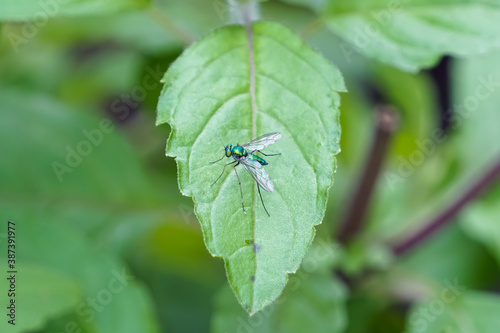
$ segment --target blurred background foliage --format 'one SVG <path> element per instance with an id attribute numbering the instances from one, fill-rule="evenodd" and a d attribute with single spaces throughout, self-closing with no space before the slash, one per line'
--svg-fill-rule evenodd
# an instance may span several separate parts
<path id="1" fill-rule="evenodd" d="M 336 176 L 324 222 L 319 226 L 312 252 L 324 243 L 329 250 L 326 259 L 303 267 L 292 279 L 278 303 L 249 319 L 227 287 L 222 260 L 212 258 L 206 250 L 191 200 L 178 193 L 175 160 L 163 157 L 168 126 L 154 127 L 155 108 L 161 85 L 157 80 L 186 46 L 227 22 L 227 9 L 224 1 L 159 1 L 149 5 L 143 1 L 77 1 L 27 34 L 27 19 L 39 10 L 31 1 L 6 1 L 1 5 L 0 84 L 0 213 L 2 245 L 6 242 L 7 220 L 16 221 L 18 268 L 18 315 L 16 327 L 7 324 L 2 314 L 1 332 L 350 332 L 496 332 L 499 322 L 500 252 L 499 185 L 466 207 L 451 226 L 441 230 L 405 256 L 396 259 L 384 244 L 409 235 L 456 198 L 500 156 L 500 121 L 498 84 L 465 115 L 460 116 L 459 109 L 488 77 L 500 83 L 499 52 L 464 59 L 444 58 L 435 67 L 416 73 L 407 73 L 356 53 L 347 58 L 339 47 L 343 40 L 315 20 L 320 0 L 304 7 L 302 1 L 269 1 L 262 4 L 261 18 L 280 22 L 296 32 L 339 67 L 344 76 L 349 92 L 342 95 L 341 120 L 343 132 Z M 370 206 L 367 229 L 347 248 L 332 246 L 345 206 L 356 185 L 374 137 L 375 106 L 381 103 L 392 104 L 400 111 L 400 126 L 396 132 Z M 419 327 L 419 309 L 440 298 L 447 281 L 465 286 L 455 302 Z M 345 284 L 332 273 L 335 267 L 356 280 L 354 285 Z M 425 146 L 437 129 L 446 133 L 441 142 Z M 3 277 L 0 283 L 3 302 L 8 285 Z M 17 45 L 11 38 L 14 34 L 27 37 Z M 55 162 L 68 167 L 55 170 Z M 365 276 L 366 270 L 379 273 Z M 417 162 L 415 152 L 423 156 Z"/>

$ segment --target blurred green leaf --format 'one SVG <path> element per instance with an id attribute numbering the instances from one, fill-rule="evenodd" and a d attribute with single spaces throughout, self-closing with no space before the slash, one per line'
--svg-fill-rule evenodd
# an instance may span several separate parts
<path id="1" fill-rule="evenodd" d="M 261 312 L 251 316 L 238 307 L 230 288 L 226 287 L 222 288 L 215 299 L 215 312 L 212 318 L 211 329 L 212 333 L 233 332 L 249 332 L 253 331 L 261 333 L 330 332 L 330 333 L 343 332 L 347 323 L 345 310 L 346 290 L 342 283 L 336 279 L 332 273 L 332 264 L 335 259 L 335 251 L 322 241 L 318 241 L 309 250 L 301 268 L 296 274 L 290 277 L 290 282 L 276 303 L 265 309 Z"/>
<path id="2" fill-rule="evenodd" d="M 368 101 L 364 97 L 357 84 L 350 84 L 348 87 L 349 93 L 342 96 L 342 104 L 340 107 L 340 118 L 342 131 L 341 136 L 341 141 L 342 152 L 337 156 L 338 162 L 338 166 L 335 176 L 335 185 L 330 189 L 330 193 L 328 205 L 324 220 L 329 223 L 323 223 L 318 229 L 322 227 L 330 230 L 326 231 L 328 235 L 333 235 L 337 233 L 342 214 L 345 212 L 347 201 L 353 190 L 355 184 L 359 178 L 359 173 L 364 162 L 367 149 L 369 149 L 369 141 L 373 134 L 371 131 L 373 124 L 373 114 L 370 109 Z"/>
<path id="3" fill-rule="evenodd" d="M 4 41 L 5 44 L 0 46 L 0 54 L 2 58 L 0 65 L 1 83 L 8 86 L 14 86 L 31 91 L 35 89 L 41 92 L 50 91 L 52 92 L 57 89 L 57 85 L 62 79 L 69 68 L 70 61 L 67 57 L 67 54 L 58 49 L 37 43 L 31 43 L 29 48 L 24 52 L 17 53 Z M 9 30 L 6 27 L 5 31 Z"/>
<path id="4" fill-rule="evenodd" d="M 496 258 L 499 265 L 500 265 L 500 226 L 498 222 L 498 216 L 500 216 L 500 207 L 499 203 L 500 193 L 500 186 L 497 185 L 494 189 L 489 192 L 484 198 L 472 204 L 466 209 L 461 222 L 465 232 L 471 237 L 484 244 L 492 253 Z"/>
<path id="5" fill-rule="evenodd" d="M 184 43 L 172 32 L 163 27 L 161 23 L 152 17 L 153 9 L 119 13 L 107 16 L 57 17 L 52 19 L 30 39 L 7 39 L 8 34 L 22 36 L 24 28 L 23 24 L 10 23 L 6 25 L 4 36 L 6 46 L 27 54 L 27 48 L 33 43 L 42 41 L 49 45 L 61 48 L 75 45 L 90 44 L 97 47 L 105 45 L 116 50 L 134 50 L 136 57 L 142 54 L 161 55 L 165 52 L 180 52 Z"/>
<path id="6" fill-rule="evenodd" d="M 362 1 L 294 0 L 270 1 L 260 4 L 260 19 L 274 21 L 289 27 L 338 66 L 346 78 L 349 91 L 341 102 L 342 152 L 326 217 L 316 236 L 331 237 L 372 143 L 375 104 L 379 97 L 401 110 L 401 126 L 395 136 L 367 218 L 368 229 L 335 260 L 316 271 L 307 254 L 278 301 L 249 318 L 227 287 L 212 305 L 213 295 L 225 283 L 222 260 L 214 260 L 206 250 L 190 199 L 180 195 L 176 181 L 176 160 L 161 158 L 167 125 L 154 130 L 150 116 L 161 86 L 148 91 L 126 122 L 113 123 L 111 132 L 103 132 L 101 121 L 122 116 L 124 97 L 142 86 L 148 65 L 161 73 L 184 47 L 233 20 L 234 8 L 225 0 L 158 1 L 147 9 L 148 1 L 51 0 L 15 2 L 8 0 L 0 5 L 0 152 L 0 222 L 11 218 L 19 224 L 19 332 L 179 332 L 279 332 L 310 331 L 402 333 L 407 301 L 429 299 L 412 310 L 412 332 L 423 330 L 421 319 L 426 317 L 429 332 L 488 332 L 498 312 L 497 297 L 471 290 L 497 288 L 500 267 L 498 185 L 469 205 L 453 225 L 440 231 L 403 258 L 391 258 L 382 240 L 411 233 L 470 185 L 499 155 L 499 91 L 498 52 L 467 61 L 451 61 L 453 109 L 449 136 L 436 143 L 432 134 L 441 127 L 434 117 L 436 88 L 426 73 L 411 75 L 370 60 L 375 59 L 409 71 L 431 66 L 442 54 L 469 55 L 482 52 L 498 42 L 499 1 L 415 0 L 398 3 L 387 0 Z M 332 91 L 322 90 L 321 78 L 307 79 L 301 67 L 325 62 L 320 57 L 305 55 L 306 63 L 288 61 L 293 52 L 284 52 L 277 43 L 267 54 L 262 36 L 257 36 L 257 96 L 259 129 L 275 130 L 267 117 L 276 114 L 291 128 L 300 128 L 299 142 L 325 175 L 330 175 L 332 147 L 315 145 L 330 140 L 307 123 L 317 118 L 298 115 L 308 107 L 293 96 L 293 92 L 329 114 L 325 127 L 337 132 L 337 96 L 333 106 L 323 103 Z M 220 219 L 217 232 L 225 234 L 225 248 L 213 240 L 205 223 L 205 239 L 213 254 L 249 245 L 266 230 L 272 230 L 266 265 L 281 268 L 277 281 L 267 277 L 260 280 L 284 284 L 283 272 L 297 269 L 314 223 L 295 213 L 300 229 L 291 227 L 291 221 L 274 229 L 274 215 L 287 215 L 279 204 L 270 211 L 272 218 L 263 219 L 255 237 L 251 220 L 263 211 L 250 176 L 241 172 L 250 217 L 242 215 L 236 177 L 228 173 L 229 196 L 220 202 L 235 212 L 233 222 Z M 227 54 L 215 70 L 192 82 L 203 80 L 205 84 L 186 88 L 183 98 L 196 108 L 192 123 L 199 124 L 203 112 L 240 88 L 248 93 L 248 65 L 234 66 Z M 181 143 L 188 152 L 193 147 L 193 160 L 207 162 L 219 159 L 220 144 L 250 140 L 249 119 L 249 103 L 243 108 L 235 108 L 235 117 L 224 117 L 224 112 L 206 126 L 211 138 L 193 145 Z M 295 192 L 295 198 L 317 184 L 299 168 L 287 173 L 299 158 L 290 137 L 280 139 L 269 151 L 283 153 L 266 167 L 275 184 Z M 223 167 L 202 165 L 184 184 L 189 190 L 206 193 Z M 446 303 L 442 314 L 438 316 L 443 282 L 456 280 L 467 287 L 465 303 Z M 333 266 L 353 275 L 356 287 L 350 296 L 332 272 Z M 221 42 L 241 46 L 239 61 L 248 56 L 243 28 L 229 27 L 236 40 Z M 120 272 L 133 278 L 117 294 L 108 287 Z M 301 49 L 304 45 L 295 36 L 275 31 L 281 43 Z M 225 49 L 201 48 L 205 39 L 191 48 L 215 53 L 195 55 L 205 59 Z M 188 51 L 181 58 L 187 76 L 199 73 L 183 60 L 196 52 Z M 274 205 L 281 192 L 263 193 L 265 202 Z M 281 289 L 268 290 L 264 284 L 260 292 L 271 300 Z M 284 89 L 276 88 L 261 74 L 280 79 Z M 328 1 L 335 11 L 318 18 Z M 324 205 L 309 204 L 308 210 L 320 212 Z M 290 257 L 295 258 L 287 263 L 272 261 Z M 2 322 L 0 331 L 13 331 Z M 53 161 L 61 163 L 61 169 L 54 169 Z M 282 252 L 276 254 L 271 246 L 279 247 Z M 364 28 L 381 29 L 372 34 Z M 318 190 L 319 201 L 326 196 Z M 398 259 L 394 268 L 387 265 Z M 365 278 L 365 269 L 373 273 Z"/>
<path id="7" fill-rule="evenodd" d="M 93 245 L 87 243 L 74 229 L 93 235 L 107 222 L 119 220 L 134 210 L 146 210 L 159 202 L 161 197 L 145 176 L 130 147 L 118 133 L 112 123 L 84 113 L 74 112 L 55 102 L 49 97 L 20 90 L 2 87 L 1 92 L 3 120 L 0 125 L 0 140 L 5 161 L 0 167 L 1 197 L 0 220 L 12 219 L 17 223 L 20 243 L 19 257 L 22 262 L 29 262 L 70 277 L 79 283 L 85 296 L 96 298 L 102 297 L 106 311 L 101 311 L 98 305 L 94 310 L 90 304 L 82 303 L 72 309 L 98 332 L 156 332 L 158 327 L 151 313 L 151 302 L 143 286 L 136 282 L 123 280 L 126 287 L 121 288 L 119 293 L 112 292 L 108 284 L 125 274 L 124 267 L 115 257 L 105 255 Z M 150 218 L 147 213 L 142 215 L 136 214 L 134 224 L 130 223 L 120 230 L 122 234 L 139 223 Z M 113 302 L 108 302 L 108 295 L 112 296 Z M 119 320 L 112 319 L 116 315 L 123 319 Z M 60 162 L 60 169 L 54 165 Z M 19 133 L 18 128 L 25 128 Z"/>
<path id="8" fill-rule="evenodd" d="M 462 175 L 461 188 L 468 186 L 491 166 L 500 160 L 500 133 L 497 126 L 500 121 L 500 114 L 498 110 L 500 99 L 498 92 L 500 85 L 500 69 L 496 66 L 500 52 L 496 52 L 467 61 L 458 61 L 453 67 L 454 113 L 451 124 L 457 132 L 452 141 L 454 151 Z M 498 203 L 500 188 L 497 183 L 494 187 L 490 187 L 484 196 L 469 204 L 461 220 L 465 232 L 488 247 L 500 263 L 500 229 L 498 225 L 499 207 Z"/>
<path id="9" fill-rule="evenodd" d="M 204 246 L 202 234 L 192 208 L 186 205 L 183 209 L 188 219 L 167 225 L 160 225 L 137 239 L 134 245 L 126 254 L 127 261 L 142 280 L 154 291 L 153 296 L 163 328 L 178 333 L 207 332 L 212 312 L 212 299 L 215 292 L 226 282 L 222 260 L 214 261 Z"/>
<path id="10" fill-rule="evenodd" d="M 350 177 L 354 178 L 359 176 L 359 170 L 365 161 L 367 150 L 368 152 L 370 140 L 373 138 L 373 128 L 375 119 L 374 113 L 365 97 L 357 84 L 354 84 L 348 87 L 350 93 L 342 95 L 342 104 L 340 108 L 341 112 L 340 118 L 342 127 L 341 139 L 342 151 L 337 157 L 339 166 L 337 173 L 344 174 L 342 177 Z M 340 192 L 339 195 L 344 195 Z"/>
<path id="11" fill-rule="evenodd" d="M 141 250 L 134 249 L 130 249 L 128 255 L 136 262 L 153 267 L 160 267 L 164 270 L 175 272 L 187 278 L 203 283 L 208 284 L 214 281 L 218 281 L 219 276 L 213 261 L 203 245 L 203 238 L 195 219 L 191 221 L 181 221 L 166 225 L 160 225 L 136 240 L 137 247 Z M 194 218 L 194 213 L 191 212 Z"/>
<path id="12" fill-rule="evenodd" d="M 20 263 L 19 270 L 22 275 L 23 262 L 32 263 L 46 267 L 72 278 L 78 282 L 84 292 L 85 297 L 71 310 L 92 327 L 94 332 L 158 332 L 156 320 L 152 314 L 152 305 L 150 297 L 144 287 L 128 270 L 122 262 L 94 247 L 80 235 L 66 225 L 60 222 L 54 214 L 50 222 L 46 222 L 38 216 L 31 213 L 17 213 L 18 243 L 30 244 L 30 246 L 19 247 L 18 255 Z M 64 253 L 64 256 L 55 256 L 54 253 Z M 43 306 L 43 303 L 38 303 L 37 307 Z"/>
<path id="13" fill-rule="evenodd" d="M 500 46 L 500 25 L 497 24 L 500 13 L 500 1 L 483 0 L 472 2 L 468 0 L 442 0 L 438 1 L 426 0 L 401 1 L 379 0 L 370 1 L 358 0 L 346 0 L 342 1 L 332 0 L 324 13 L 324 18 L 331 29 L 344 38 L 345 42 L 339 46 L 348 59 L 358 52 L 406 71 L 414 71 L 434 65 L 442 55 L 449 54 L 460 56 L 469 56 L 483 53 Z"/>
<path id="14" fill-rule="evenodd" d="M 453 118 L 450 119 L 450 125 L 456 133 L 452 141 L 454 152 L 460 165 L 460 170 L 463 175 L 464 181 L 469 182 L 480 174 L 500 157 L 500 145 L 497 144 L 500 139 L 500 133 L 497 125 L 500 121 L 500 114 L 497 109 L 500 102 L 500 70 L 497 65 L 500 52 L 492 52 L 492 53 L 466 61 L 456 61 L 452 69 Z"/>
<path id="15" fill-rule="evenodd" d="M 484 288 L 494 283 L 499 271 L 492 256 L 490 256 L 483 246 L 474 241 L 465 234 L 457 224 L 455 224 L 435 235 L 413 252 L 408 254 L 398 265 L 402 269 L 414 277 L 427 284 L 432 283 L 435 281 L 441 282 L 447 279 L 453 279 L 457 278 L 461 283 L 466 285 L 470 288 Z"/>
<path id="16" fill-rule="evenodd" d="M 85 57 L 85 50 L 75 50 L 75 61 L 79 64 L 72 64 L 73 69 L 68 77 L 64 78 L 64 83 L 60 89 L 61 96 L 64 100 L 83 105 L 92 105 L 92 102 L 97 101 L 99 106 L 113 95 L 120 102 L 110 101 L 108 108 L 117 113 L 115 119 L 123 120 L 131 112 L 132 106 L 126 106 L 125 100 L 133 100 L 134 98 L 130 96 L 132 91 L 137 94 L 139 89 L 136 83 L 141 71 L 144 66 L 142 60 L 135 51 L 104 50 L 92 56 Z M 158 78 L 148 79 L 148 84 L 159 86 Z M 142 88 L 144 88 L 144 83 L 140 82 Z M 79 56 L 85 59 L 79 61 Z M 144 89 L 145 93 L 149 94 L 148 90 Z M 93 100 L 88 100 L 91 95 Z M 116 112 L 118 110 L 128 110 Z M 128 97 L 122 97 L 128 94 Z"/>
<path id="17" fill-rule="evenodd" d="M 51 216 L 71 216 L 70 221 L 84 230 L 92 230 L 109 218 L 120 218 L 120 214 L 156 207 L 162 197 L 147 177 L 135 153 L 109 118 L 104 115 L 100 118 L 81 112 L 75 112 L 43 95 L 21 90 L 2 88 L 1 97 L 3 102 L 1 106 L 3 117 L 0 127 L 0 139 L 3 154 L 7 157 L 0 167 L 1 195 L 5 204 L 10 203 L 21 204 L 34 210 L 40 209 L 47 218 Z M 24 127 L 22 134 L 17 130 Z"/>
<path id="18" fill-rule="evenodd" d="M 176 1 L 156 1 L 154 5 L 146 10 L 120 13 L 104 17 L 91 17 L 59 18 L 50 22 L 40 33 L 46 39 L 69 43 L 74 43 L 76 39 L 108 42 L 112 40 L 135 50 L 157 56 L 163 56 L 165 52 L 180 52 L 183 46 L 190 43 L 225 23 L 225 10 L 219 13 L 216 5 L 217 1 L 192 0 Z"/>
<path id="19" fill-rule="evenodd" d="M 287 27 L 298 34 L 303 35 L 302 33 L 312 21 L 316 19 L 315 15 L 306 9 L 284 3 L 280 1 L 268 1 L 260 5 L 261 16 L 261 20 L 277 22 Z"/>
<path id="20" fill-rule="evenodd" d="M 391 67 L 382 65 L 374 65 L 373 84 L 386 99 L 386 100 L 398 110 L 399 124 L 391 143 L 391 151 L 388 155 L 394 159 L 393 163 L 397 163 L 402 158 L 408 159 L 411 154 L 419 148 L 419 144 L 430 136 L 433 130 L 438 128 L 438 101 L 435 91 L 435 87 L 428 74 L 424 73 L 414 74 L 407 73 Z"/>
<path id="21" fill-rule="evenodd" d="M 266 167 L 276 186 L 276 193 L 263 195 L 271 217 L 264 212 L 257 194 L 255 182 L 248 174 L 240 172 L 246 207 L 252 207 L 245 216 L 242 211 L 236 176 L 230 171 L 214 187 L 210 187 L 219 174 L 221 165 L 214 166 L 207 163 L 220 157 L 220 140 L 227 143 L 247 142 L 252 138 L 252 109 L 250 91 L 250 70 L 246 31 L 243 27 L 233 26 L 218 30 L 189 48 L 165 74 L 165 86 L 159 101 L 157 124 L 170 123 L 172 130 L 167 146 L 167 155 L 176 157 L 179 168 L 179 186 L 183 195 L 192 196 L 196 204 L 196 212 L 203 229 L 207 247 L 212 255 L 224 257 L 229 281 L 239 300 L 248 312 L 253 313 L 260 310 L 278 297 L 286 283 L 286 274 L 296 270 L 314 234 L 313 226 L 320 222 L 324 214 L 328 189 L 331 185 L 334 168 L 333 154 L 339 152 L 338 96 L 335 91 L 344 90 L 342 76 L 333 66 L 300 41 L 298 37 L 278 24 L 262 22 L 254 25 L 256 77 L 257 135 L 280 131 L 284 136 L 271 148 L 283 152 L 280 157 Z"/>
<path id="22" fill-rule="evenodd" d="M 379 270 L 380 274 L 372 274 L 362 281 L 360 286 L 351 293 L 348 303 L 349 318 L 357 318 L 350 322 L 347 332 L 352 333 L 377 332 L 386 333 L 407 331 L 402 329 L 404 323 L 401 315 L 407 313 L 404 304 L 413 304 L 427 299 L 438 298 L 446 285 L 457 285 L 461 290 L 488 287 L 497 282 L 499 271 L 493 259 L 481 245 L 468 238 L 456 224 L 444 230 L 420 245 L 417 249 L 403 257 L 391 267 L 385 270 Z"/>
<path id="23" fill-rule="evenodd" d="M 324 9 L 329 0 L 282 0 L 280 1 L 285 2 L 294 5 L 300 6 L 311 9 L 312 10 L 316 12 L 318 12 L 323 9 Z"/>
<path id="24" fill-rule="evenodd" d="M 371 213 L 371 222 L 367 231 L 370 235 L 387 239 L 416 223 L 415 218 L 423 211 L 422 207 L 427 207 L 435 194 L 435 183 L 442 179 L 444 174 L 450 170 L 442 170 L 441 159 L 434 165 L 432 158 L 444 159 L 443 155 L 438 154 L 439 142 L 434 140 L 437 132 L 443 135 L 438 118 L 438 102 L 433 83 L 427 73 L 420 73 L 416 74 L 406 73 L 394 68 L 382 65 L 375 65 L 372 76 L 373 85 L 383 95 L 389 104 L 394 106 L 398 112 L 398 126 L 391 139 L 387 160 L 384 166 L 385 172 L 381 174 L 374 197 L 373 209 Z M 375 127 L 375 119 L 373 119 L 371 133 L 373 138 Z"/>
<path id="25" fill-rule="evenodd" d="M 32 21 L 31 28 L 27 28 L 24 34 L 17 37 L 24 38 L 28 38 L 32 32 L 44 26 L 50 18 L 57 16 L 68 16 L 97 15 L 139 9 L 149 6 L 150 0 L 57 0 L 35 1 L 37 0 L 3 0 L 0 4 L 0 20 L 7 21 L 18 21 L 25 20 Z"/>
<path id="26" fill-rule="evenodd" d="M 379 178 L 368 217 L 369 223 L 364 236 L 369 243 L 368 248 L 372 247 L 378 240 L 390 238 L 415 223 L 414 215 L 418 215 L 422 209 L 418 203 L 425 207 L 435 191 L 434 186 L 449 170 L 442 169 L 441 160 L 430 168 L 421 171 L 423 162 L 431 162 L 431 157 L 445 158 L 434 151 L 438 150 L 433 142 L 432 151 L 422 151 L 422 147 L 426 149 L 434 132 L 439 130 L 436 113 L 437 105 L 437 97 L 433 89 L 433 85 L 426 73 L 415 74 L 407 73 L 391 67 L 371 64 L 364 76 L 364 80 L 369 79 L 372 85 L 388 104 L 395 106 L 398 112 L 399 124 L 391 139 L 387 159 L 384 165 L 385 172 Z M 376 127 L 376 108 L 366 95 L 366 88 L 362 81 L 352 80 L 348 84 L 349 94 L 344 95 L 341 108 L 342 140 L 342 152 L 339 156 L 339 168 L 336 180 L 338 188 L 332 195 L 332 206 L 342 214 L 347 203 L 346 193 L 353 192 L 353 184 L 357 184 L 368 153 L 373 143 Z M 415 166 L 415 154 L 419 158 Z M 406 169 L 407 165 L 412 169 Z"/>
<path id="27" fill-rule="evenodd" d="M 212 1 L 200 0 L 190 0 L 176 1 L 169 0 L 165 1 L 156 1 L 153 6 L 145 10 L 116 13 L 102 17 L 57 17 L 51 20 L 41 29 L 37 33 L 44 39 L 52 43 L 73 44 L 79 40 L 86 41 L 90 40 L 103 43 L 113 41 L 138 51 L 157 56 L 164 56 L 164 52 L 180 52 L 183 46 L 189 44 L 205 35 L 216 28 L 224 25 L 229 21 L 231 7 L 226 0 L 216 0 Z M 278 20 L 284 19 L 289 22 L 297 20 L 304 21 L 302 17 L 298 15 L 299 11 L 288 8 L 280 3 L 264 3 L 262 17 L 271 17 Z M 24 26 L 10 24 L 8 33 L 22 37 Z M 29 39 L 21 41 L 20 45 L 30 41 Z M 290 20 L 288 17 L 290 12 L 293 16 Z M 16 41 L 10 41 L 14 46 Z M 286 8 L 288 12 L 283 15 Z"/>
<path id="28" fill-rule="evenodd" d="M 391 297 L 387 295 L 375 297 L 369 293 L 380 291 L 376 287 L 371 286 L 370 290 L 362 289 L 351 294 L 347 304 L 348 313 L 349 321 L 349 325 L 343 333 L 399 333 L 403 332 L 405 322 L 405 318 L 401 315 L 404 310 L 397 304 L 392 303 Z"/>
<path id="29" fill-rule="evenodd" d="M 486 333 L 493 333 L 498 332 L 498 328 L 500 324 L 500 318 L 497 313 L 500 313 L 500 296 L 481 292 L 465 291 L 454 284 L 443 286 L 442 290 L 432 300 L 414 306 L 408 317 L 408 321 L 407 328 L 409 333 L 440 333 L 444 332 L 463 333 L 477 332 Z"/>
<path id="30" fill-rule="evenodd" d="M 346 275 L 353 276 L 361 274 L 366 270 L 381 271 L 390 267 L 394 260 L 393 255 L 385 246 L 375 243 L 367 244 L 363 241 L 353 242 L 346 248 L 344 256 L 340 265 L 341 269 Z"/>
<path id="31" fill-rule="evenodd" d="M 23 332 L 43 329 L 48 319 L 63 314 L 61 313 L 72 311 L 83 298 L 81 287 L 74 279 L 46 267 L 30 263 L 18 265 L 17 274 L 13 274 L 15 277 L 12 281 L 15 286 L 14 298 L 15 314 L 14 326 L 6 322 L 14 318 L 8 317 L 0 322 L 0 329 L 4 332 Z M 11 281 L 8 279 L 11 275 L 7 273 L 7 278 L 0 279 L 0 287 L 6 293 L 2 299 L 4 302 L 3 306 L 10 306 L 11 297 L 7 297 L 7 292 L 10 288 Z M 6 246 L 4 241 L 2 241 L 2 250 L 6 250 Z M 25 237 L 18 235 L 18 240 L 24 241 Z M 17 249 L 22 248 L 18 241 Z M 6 314 L 11 313 L 10 309 L 7 309 Z"/>

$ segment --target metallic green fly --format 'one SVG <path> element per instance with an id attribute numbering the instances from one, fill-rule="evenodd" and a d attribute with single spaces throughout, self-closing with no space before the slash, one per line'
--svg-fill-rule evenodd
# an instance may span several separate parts
<path id="1" fill-rule="evenodd" d="M 219 180 L 224 173 L 226 167 L 229 165 L 236 163 L 236 164 L 233 168 L 237 176 L 239 184 L 243 211 L 246 214 L 244 206 L 241 182 L 236 171 L 236 167 L 241 163 L 248 172 L 249 172 L 256 182 L 260 198 L 267 215 L 270 216 L 264 204 L 260 190 L 261 187 L 268 192 L 274 192 L 274 186 L 268 175 L 263 168 L 264 165 L 268 165 L 267 161 L 255 154 L 257 152 L 265 156 L 275 156 L 281 154 L 265 154 L 261 152 L 262 149 L 272 144 L 281 137 L 281 133 L 268 133 L 242 145 L 233 146 L 232 144 L 225 146 L 225 155 L 218 160 L 210 163 L 215 163 L 221 160 L 225 157 L 232 157 L 234 161 L 224 165 L 221 175 L 214 181 L 213 185 Z"/>

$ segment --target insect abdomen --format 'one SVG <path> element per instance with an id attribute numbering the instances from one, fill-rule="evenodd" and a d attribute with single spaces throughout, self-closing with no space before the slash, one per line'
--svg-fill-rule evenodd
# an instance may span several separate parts
<path id="1" fill-rule="evenodd" d="M 262 165 L 268 165 L 268 162 L 264 160 L 264 159 L 258 156 L 253 154 L 249 154 L 249 157 L 256 161 Z"/>

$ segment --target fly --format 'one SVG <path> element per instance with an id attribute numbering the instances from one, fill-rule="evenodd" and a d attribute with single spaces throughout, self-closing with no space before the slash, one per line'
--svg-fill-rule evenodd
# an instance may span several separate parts
<path id="1" fill-rule="evenodd" d="M 264 204 L 260 190 L 261 187 L 268 192 L 274 192 L 274 186 L 268 175 L 262 167 L 269 163 L 255 153 L 258 152 L 265 156 L 275 156 L 281 154 L 266 154 L 260 151 L 264 148 L 272 144 L 281 137 L 281 133 L 268 133 L 242 145 L 233 146 L 232 144 L 225 146 L 225 155 L 218 160 L 210 163 L 215 163 L 221 160 L 225 157 L 232 157 L 235 161 L 225 164 L 221 175 L 214 181 L 213 185 L 221 178 L 227 166 L 236 163 L 233 168 L 237 176 L 240 188 L 240 192 L 243 211 L 246 214 L 244 206 L 242 189 L 241 184 L 236 168 L 241 163 L 248 172 L 249 172 L 257 184 L 259 195 L 264 208 L 268 216 L 270 216 Z"/>

